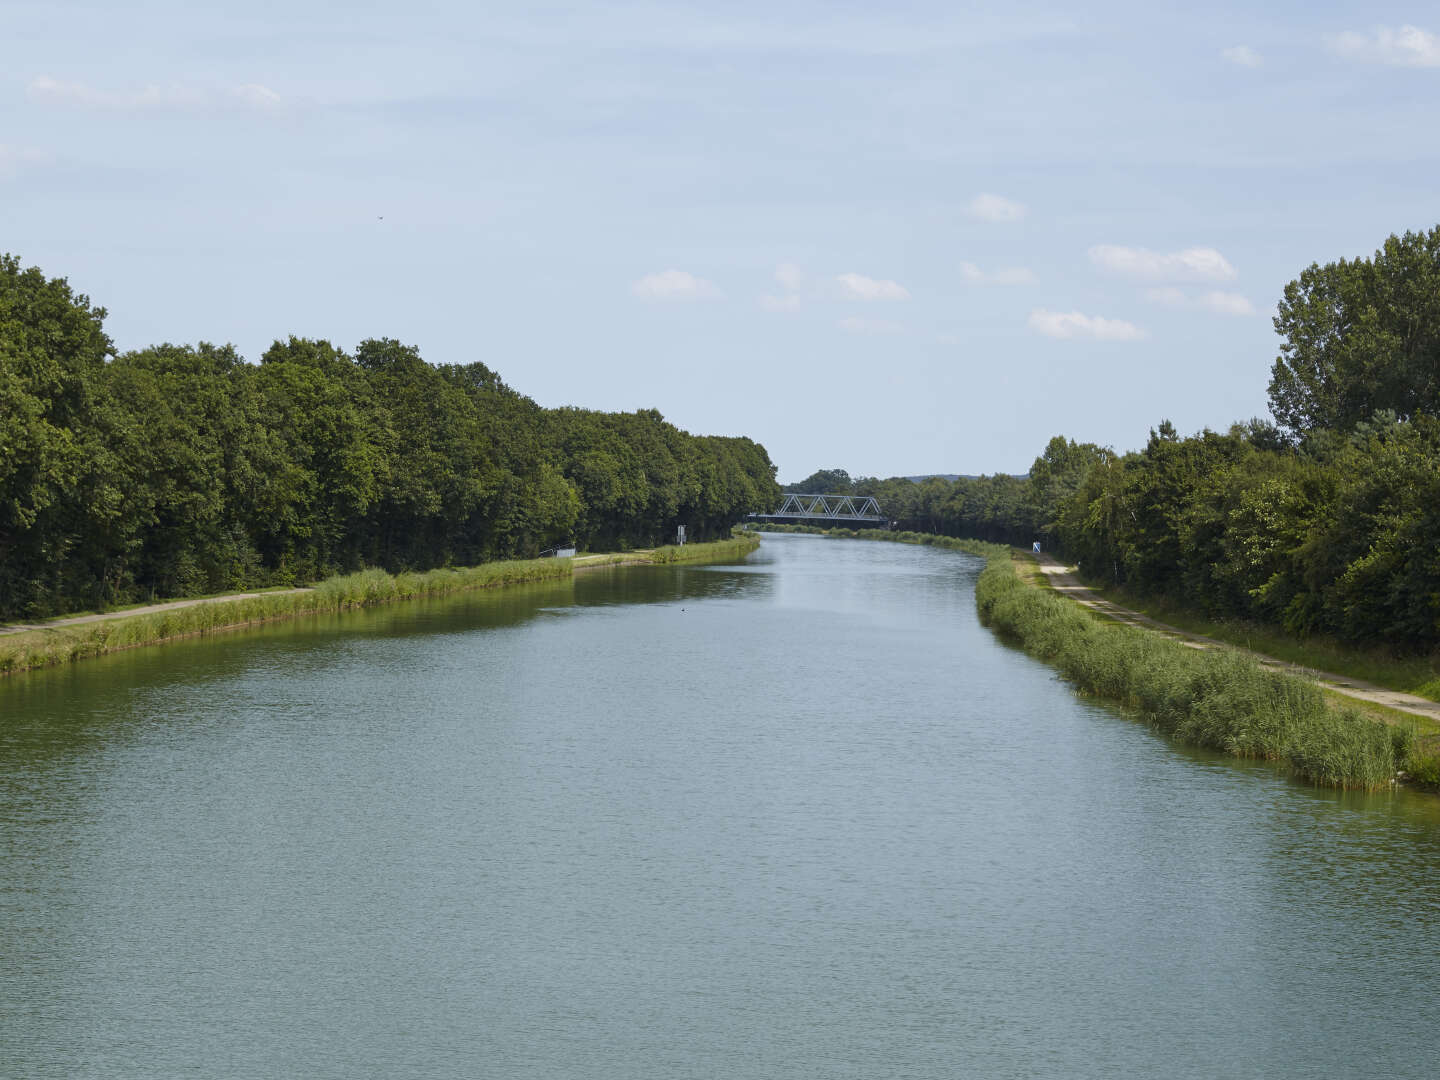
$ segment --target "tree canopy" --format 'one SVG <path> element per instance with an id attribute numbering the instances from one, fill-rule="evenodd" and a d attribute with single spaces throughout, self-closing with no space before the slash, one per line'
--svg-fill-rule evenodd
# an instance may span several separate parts
<path id="1" fill-rule="evenodd" d="M 1269 386 L 1270 411 L 1282 426 L 1299 435 L 1317 429 L 1348 428 L 1380 411 L 1391 411 L 1404 420 L 1421 413 L 1440 414 L 1440 228 L 1389 237 L 1372 258 L 1312 265 L 1286 286 L 1273 324 L 1283 340 Z"/>
<path id="2" fill-rule="evenodd" d="M 254 365 L 227 346 L 161 344 L 117 355 L 102 328 L 105 312 L 55 278 L 0 257 L 0 617 L 35 616 L 143 599 L 312 580 L 331 572 L 375 565 L 393 571 L 525 556 L 573 539 L 582 547 L 624 548 L 665 542 L 682 523 L 696 540 L 721 535 L 748 512 L 773 507 L 781 497 L 766 449 L 748 438 L 690 436 L 651 408 L 627 414 L 544 408 L 510 388 L 484 363 L 434 366 L 416 348 L 390 338 L 362 341 L 351 354 L 327 341 L 295 337 L 275 342 Z"/>
<path id="3" fill-rule="evenodd" d="M 1272 412 L 1285 431 L 1258 419 L 1182 437 L 1168 420 L 1156 426 L 1143 449 L 1125 454 L 1055 436 L 1031 467 L 1029 477 L 854 481 L 856 492 L 875 495 L 900 528 L 1024 544 L 1037 537 L 1076 561 L 1087 576 L 1179 603 L 1210 616 L 1275 623 L 1298 635 L 1321 633 L 1358 644 L 1384 643 L 1402 652 L 1440 649 L 1440 233 L 1440 228 L 1390 238 L 1372 259 L 1312 266 L 1286 288 L 1275 325 L 1283 340 L 1270 385 Z"/>

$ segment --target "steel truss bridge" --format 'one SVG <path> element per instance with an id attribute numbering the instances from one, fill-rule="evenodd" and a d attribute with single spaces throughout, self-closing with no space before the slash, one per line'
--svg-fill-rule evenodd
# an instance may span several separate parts
<path id="1" fill-rule="evenodd" d="M 779 509 L 773 513 L 748 515 L 748 520 L 844 523 L 861 523 L 869 525 L 887 525 L 888 521 L 874 497 L 828 494 L 803 494 L 793 493 L 786 496 Z"/>

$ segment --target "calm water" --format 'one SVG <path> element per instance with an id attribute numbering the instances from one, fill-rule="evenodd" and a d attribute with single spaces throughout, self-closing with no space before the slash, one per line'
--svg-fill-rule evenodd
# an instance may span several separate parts
<path id="1" fill-rule="evenodd" d="M 1364 797 L 1311 790 L 1262 767 L 1183 750 L 1112 710 L 1079 700 L 1043 666 L 998 643 L 973 616 L 974 558 L 906 546 L 773 535 L 743 566 L 609 570 L 568 583 L 284 625 L 0 681 L 0 1077 L 224 1076 L 621 1078 L 812 1077 L 1435 1077 L 1440 990 L 1440 799 L 1409 794 Z"/>

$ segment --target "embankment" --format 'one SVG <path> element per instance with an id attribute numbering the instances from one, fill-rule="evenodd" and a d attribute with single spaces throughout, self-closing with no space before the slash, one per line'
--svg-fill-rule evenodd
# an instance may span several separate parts
<path id="1" fill-rule="evenodd" d="M 1156 728 L 1186 742 L 1240 756 L 1284 763 L 1301 777 L 1326 786 L 1372 790 L 1384 788 L 1413 764 L 1414 730 L 1405 724 L 1387 725 L 1350 708 L 1331 708 L 1319 687 L 1299 677 L 1264 670 L 1254 658 L 1233 649 L 1196 650 L 1148 631 L 1100 620 L 1063 597 L 1019 580 L 1008 553 L 991 557 L 977 584 L 976 601 L 982 621 L 1054 666 L 1082 690 L 1130 707 Z"/>
<path id="2" fill-rule="evenodd" d="M 1182 741 L 1244 757 L 1278 762 L 1315 784 L 1376 791 L 1404 776 L 1429 785 L 1440 777 L 1434 753 L 1417 747 L 1413 726 L 1385 724 L 1351 708 L 1332 708 L 1319 687 L 1301 677 L 1264 670 L 1256 659 L 1237 649 L 1197 650 L 1149 631 L 1101 619 L 1054 592 L 1020 580 L 1008 547 L 921 534 L 842 529 L 824 531 L 824 535 L 923 543 L 984 555 L 988 562 L 976 585 L 976 606 L 983 622 L 1036 657 L 1051 664 L 1082 691 L 1128 707 L 1154 727 Z M 815 531 L 782 526 L 783 531 Z"/>
<path id="3" fill-rule="evenodd" d="M 308 589 L 204 601 L 153 612 L 67 624 L 62 620 L 49 627 L 0 637 L 0 675 L 59 665 L 108 653 L 304 615 L 336 612 L 403 600 L 572 577 L 575 570 L 574 559 L 541 559 L 500 561 L 473 567 L 393 574 L 374 569 L 332 577 Z M 760 543 L 757 537 L 742 536 L 720 541 L 628 553 L 615 557 L 627 564 L 720 561 L 745 555 Z"/>

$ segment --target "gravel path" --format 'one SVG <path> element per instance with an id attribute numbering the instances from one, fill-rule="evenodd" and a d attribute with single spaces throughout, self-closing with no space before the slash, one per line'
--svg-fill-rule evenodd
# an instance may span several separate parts
<path id="1" fill-rule="evenodd" d="M 1159 632 L 1192 648 L 1239 648 L 1210 637 L 1182 630 L 1111 602 L 1081 583 L 1075 575 L 1073 567 L 1067 567 L 1049 554 L 1031 555 L 1056 590 L 1078 603 L 1117 621 Z M 1252 650 L 1240 650 L 1248 652 L 1265 667 L 1298 675 L 1345 696 L 1440 721 L 1440 704 L 1418 696 L 1393 690 L 1344 675 L 1307 668 L 1270 657 Z"/>
<path id="2" fill-rule="evenodd" d="M 264 593 L 247 592 L 207 598 L 172 601 L 110 612 L 53 619 L 31 624 L 12 624 L 0 626 L 0 636 L 32 631 L 57 629 L 70 626 L 153 613 L 205 604 L 258 597 L 264 595 L 281 595 L 309 591 L 303 588 L 275 590 Z"/>

